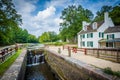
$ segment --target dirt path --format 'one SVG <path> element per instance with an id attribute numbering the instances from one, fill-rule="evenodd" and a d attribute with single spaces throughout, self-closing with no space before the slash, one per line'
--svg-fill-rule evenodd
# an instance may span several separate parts
<path id="1" fill-rule="evenodd" d="M 96 67 L 104 69 L 104 68 L 109 67 L 114 71 L 120 71 L 120 64 L 118 63 L 113 62 L 101 59 L 93 57 L 93 56 L 84 55 L 84 53 L 79 51 L 77 53 L 73 53 L 72 51 L 71 56 L 71 57 L 79 60 L 83 62 L 91 65 Z M 62 49 L 61 50 L 61 55 L 68 56 L 68 51 L 69 50 L 65 49 L 63 51 L 62 46 L 57 47 L 55 46 L 50 46 L 49 49 L 54 51 L 58 52 L 58 48 Z"/>

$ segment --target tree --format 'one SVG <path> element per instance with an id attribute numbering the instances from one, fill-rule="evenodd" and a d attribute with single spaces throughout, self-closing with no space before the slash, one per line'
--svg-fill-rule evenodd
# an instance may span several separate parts
<path id="1" fill-rule="evenodd" d="M 35 35 L 29 34 L 28 38 L 28 42 L 31 43 L 38 43 L 38 40 Z"/>
<path id="2" fill-rule="evenodd" d="M 54 42 L 58 40 L 59 40 L 58 35 L 53 31 L 47 31 L 49 32 L 45 32 L 41 34 L 43 35 L 39 36 L 38 40 L 39 38 L 39 42 L 42 42 L 40 43 L 45 42 Z"/>
<path id="3" fill-rule="evenodd" d="M 67 39 L 69 39 L 69 41 L 74 42 L 75 42 L 76 37 L 78 32 L 82 29 L 82 21 L 85 21 L 83 20 L 87 21 L 91 21 L 91 20 L 93 17 L 93 15 L 91 11 L 87 9 L 85 9 L 81 6 L 79 5 L 78 7 L 71 5 L 73 6 L 69 6 L 62 11 L 62 14 L 60 18 L 64 20 L 62 21 L 64 22 L 60 23 L 61 28 L 60 26 L 60 35 L 62 40 L 65 41 Z"/>
<path id="4" fill-rule="evenodd" d="M 104 13 L 107 12 L 111 12 L 113 8 L 111 7 L 113 6 L 109 6 L 106 5 L 102 6 L 102 7 L 100 11 L 97 11 L 96 15 L 97 13 L 97 15 L 94 20 L 95 21 L 100 21 L 104 20 Z"/>
<path id="5" fill-rule="evenodd" d="M 113 7 L 113 9 L 110 13 L 110 15 L 115 25 L 120 25 L 120 4 L 118 5 Z"/>
<path id="6" fill-rule="evenodd" d="M 117 5 L 113 7 L 111 6 L 103 6 L 100 11 L 97 11 L 96 15 L 97 14 L 94 20 L 95 21 L 100 21 L 104 20 L 104 14 L 105 12 L 109 12 L 109 16 L 111 17 L 115 25 L 120 25 L 120 4 Z"/>
<path id="7" fill-rule="evenodd" d="M 17 28 L 18 26 L 18 25 L 22 24 L 22 22 L 21 15 L 17 14 L 17 10 L 16 12 L 15 7 L 13 3 L 12 4 L 12 0 L 0 0 L 0 44 L 9 44 L 13 42 L 12 37 L 13 39 L 13 28 Z"/>

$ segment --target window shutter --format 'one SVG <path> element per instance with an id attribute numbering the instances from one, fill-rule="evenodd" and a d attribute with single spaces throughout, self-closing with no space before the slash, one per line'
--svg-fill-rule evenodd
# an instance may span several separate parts
<path id="1" fill-rule="evenodd" d="M 93 42 L 91 42 L 91 47 L 93 47 Z"/>
<path id="2" fill-rule="evenodd" d="M 100 31 L 99 33 L 99 39 L 100 37 Z"/>
<path id="3" fill-rule="evenodd" d="M 91 33 L 91 38 L 93 38 L 93 33 Z"/>
<path id="4" fill-rule="evenodd" d="M 114 39 L 114 34 L 112 34 L 112 39 Z"/>
<path id="5" fill-rule="evenodd" d="M 107 34 L 107 38 L 108 40 L 108 36 Z"/>

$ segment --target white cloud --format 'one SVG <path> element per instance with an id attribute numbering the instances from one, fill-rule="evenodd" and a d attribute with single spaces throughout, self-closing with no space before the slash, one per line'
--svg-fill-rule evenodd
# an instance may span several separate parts
<path id="1" fill-rule="evenodd" d="M 91 10 L 95 13 L 100 6 L 100 9 L 102 5 L 103 6 L 105 4 L 113 4 L 117 1 L 118 1 L 120 0 L 116 0 L 115 2 L 106 2 L 109 0 L 101 1 L 103 2 L 99 1 L 98 3 L 90 4 L 85 5 L 87 4 L 85 3 L 89 3 L 89 0 L 75 0 L 74 2 L 71 0 L 52 0 L 48 2 L 47 1 L 45 5 L 42 5 L 46 7 L 47 8 L 41 11 L 37 11 L 38 13 L 35 15 L 36 14 L 32 15 L 32 12 L 33 14 L 35 10 L 36 11 L 37 7 L 38 6 L 34 4 L 38 2 L 36 1 L 40 1 L 38 0 L 13 0 L 15 4 L 16 8 L 16 9 L 22 16 L 23 21 L 23 25 L 21 27 L 28 30 L 28 32 L 37 36 L 40 36 L 43 32 L 48 31 L 56 31 L 58 34 L 59 28 L 59 23 L 63 21 L 59 18 L 61 13 L 57 13 L 57 7 L 61 8 L 63 9 L 69 5 L 74 4 L 74 5 L 78 5 L 80 4 L 85 8 L 87 8 Z M 97 4 L 97 8 L 96 6 Z"/>
<path id="2" fill-rule="evenodd" d="M 22 16 L 23 21 L 23 25 L 21 27 L 28 30 L 28 32 L 37 36 L 39 36 L 45 31 L 56 31 L 58 34 L 59 26 L 59 22 L 61 22 L 61 18 L 60 20 L 58 15 L 57 17 L 55 13 L 56 12 L 56 8 L 53 6 L 52 5 L 47 7 L 47 8 L 42 11 L 38 11 L 38 12 L 37 14 L 33 16 L 31 13 L 34 12 L 37 6 L 36 6 L 31 2 L 23 0 L 16 1 L 16 0 L 14 1 L 17 11 L 18 9 L 18 11 Z"/>
<path id="3" fill-rule="evenodd" d="M 46 9 L 42 11 L 39 11 L 37 15 L 36 17 L 35 15 L 35 18 L 36 20 L 45 19 L 50 17 L 54 15 L 55 15 L 55 13 L 56 9 L 53 7 L 51 6 Z"/>

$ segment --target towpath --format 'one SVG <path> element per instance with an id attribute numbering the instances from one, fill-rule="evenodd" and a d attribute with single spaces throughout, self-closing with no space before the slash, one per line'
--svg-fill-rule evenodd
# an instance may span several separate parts
<path id="1" fill-rule="evenodd" d="M 120 71 L 120 64 L 118 63 L 113 62 L 101 59 L 93 57 L 93 56 L 86 55 L 85 56 L 83 52 L 79 51 L 76 53 L 71 52 L 71 57 L 74 59 L 76 59 L 88 64 L 89 64 L 96 67 L 104 69 L 105 68 L 109 67 L 114 71 Z M 68 51 L 69 50 L 65 49 L 63 51 L 62 46 L 49 46 L 49 49 L 55 51 L 57 54 L 58 52 L 59 47 L 61 49 L 61 53 L 59 54 L 66 56 L 68 56 Z"/>

